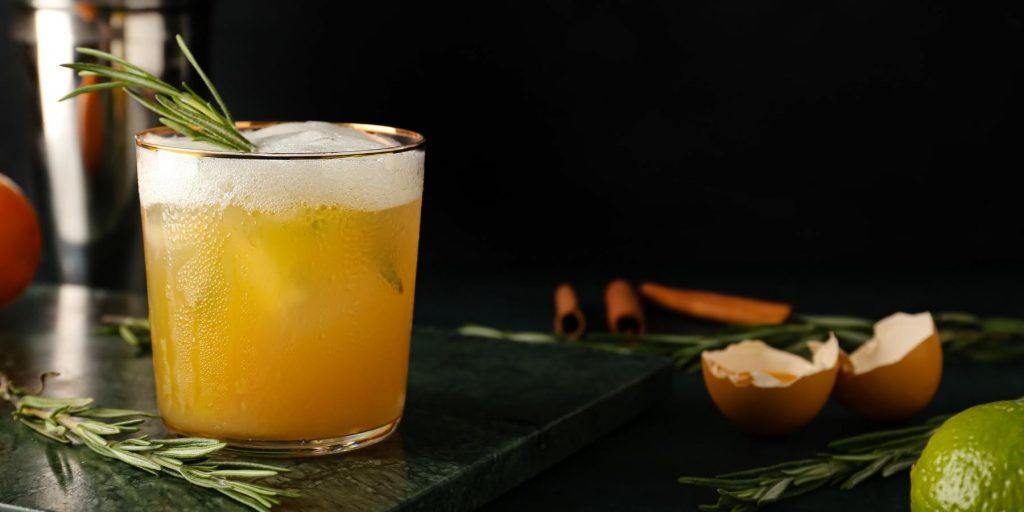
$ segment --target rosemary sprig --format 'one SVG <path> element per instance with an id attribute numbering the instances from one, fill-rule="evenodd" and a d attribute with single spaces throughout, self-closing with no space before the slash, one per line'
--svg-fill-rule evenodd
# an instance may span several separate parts
<path id="1" fill-rule="evenodd" d="M 806 341 L 827 339 L 829 332 L 834 332 L 844 348 L 850 352 L 871 338 L 874 322 L 864 318 L 840 316 L 802 315 L 785 324 L 742 328 L 726 327 L 723 332 L 708 334 L 654 334 L 636 335 L 605 333 L 589 333 L 577 341 L 550 333 L 505 331 L 477 325 L 465 325 L 455 331 L 464 336 L 534 343 L 574 343 L 596 349 L 622 353 L 655 353 L 672 357 L 677 367 L 693 372 L 699 368 L 701 353 L 705 350 L 715 350 L 745 339 L 759 339 L 776 348 L 796 353 L 806 353 Z M 978 362 L 997 362 L 1024 358 L 1024 319 L 997 317 L 986 318 L 962 312 L 943 312 L 934 314 L 945 355 Z"/>
<path id="2" fill-rule="evenodd" d="M 534 344 L 573 344 L 599 350 L 622 354 L 656 354 L 672 357 L 677 367 L 689 371 L 699 370 L 701 352 L 705 350 L 717 350 L 736 342 L 748 339 L 759 339 L 774 347 L 796 353 L 806 354 L 806 341 L 827 339 L 829 332 L 834 332 L 845 349 L 851 351 L 871 338 L 874 321 L 863 318 L 840 316 L 803 315 L 786 324 L 743 328 L 727 328 L 722 332 L 710 334 L 647 334 L 641 335 L 591 332 L 578 341 L 547 332 L 505 331 L 491 327 L 469 324 L 456 328 L 455 333 L 464 337 L 495 339 Z M 985 318 L 961 312 L 934 313 L 944 351 L 947 356 L 979 362 L 997 362 L 1024 358 L 1024 319 L 997 317 Z M 144 346 L 149 344 L 149 324 L 145 319 L 114 316 L 107 316 L 102 318 L 104 333 L 118 334 L 131 345 Z"/>
<path id="3" fill-rule="evenodd" d="M 1000 362 L 1024 358 L 1024 319 L 1004 317 L 983 317 L 963 312 L 938 312 L 933 314 L 945 355 L 958 359 L 979 362 Z M 834 330 L 847 349 L 852 349 L 868 340 L 872 334 L 873 321 L 867 319 L 852 317 L 835 317 L 804 315 L 797 317 L 795 321 L 802 322 L 823 330 Z"/>
<path id="4" fill-rule="evenodd" d="M 470 324 L 456 329 L 456 333 L 463 336 L 535 343 L 565 343 L 622 354 L 660 354 L 674 359 L 676 367 L 692 372 L 699 368 L 701 353 L 706 350 L 715 350 L 745 339 L 761 339 L 776 347 L 797 351 L 805 345 L 799 341 L 813 339 L 817 330 L 812 326 L 801 324 L 788 324 L 756 327 L 752 329 L 715 334 L 646 334 L 588 333 L 579 340 L 572 340 L 566 337 L 542 332 L 522 332 L 502 331 L 489 327 Z"/>
<path id="5" fill-rule="evenodd" d="M 252 480 L 275 476 L 289 469 L 269 465 L 242 461 L 215 460 L 208 458 L 227 445 L 219 440 L 199 438 L 151 439 L 145 435 L 131 438 L 115 439 L 111 436 L 137 432 L 146 419 L 156 415 L 142 411 L 94 407 L 92 398 L 69 397 L 61 398 L 41 396 L 47 378 L 58 374 L 53 372 L 43 373 L 38 391 L 30 391 L 16 386 L 6 374 L 0 372 L 0 398 L 14 406 L 13 419 L 50 440 L 71 445 L 84 445 L 99 455 L 125 463 L 155 476 L 165 474 L 180 478 L 194 485 L 215 490 L 246 506 L 261 512 L 268 511 L 284 497 L 299 497 L 297 492 L 251 483 Z"/>
<path id="6" fill-rule="evenodd" d="M 178 89 L 139 67 L 115 55 L 91 48 L 76 48 L 76 52 L 108 62 L 112 65 L 76 62 L 61 65 L 77 72 L 81 76 L 98 76 L 109 81 L 77 88 L 60 100 L 62 101 L 83 94 L 115 89 L 121 89 L 146 108 L 154 112 L 162 124 L 193 140 L 208 142 L 234 151 L 251 152 L 256 148 L 236 127 L 230 113 L 216 88 L 196 60 L 181 36 L 177 35 L 176 40 L 180 50 L 202 80 L 217 104 L 217 108 L 201 97 L 185 83 Z"/>
<path id="7" fill-rule="evenodd" d="M 699 506 L 701 510 L 712 511 L 749 512 L 768 504 L 804 494 L 826 486 L 835 486 L 848 491 L 874 475 L 887 477 L 910 468 L 916 462 L 931 436 L 949 416 L 933 417 L 920 425 L 907 428 L 875 432 L 834 441 L 828 445 L 830 451 L 807 459 L 793 461 L 726 474 L 711 478 L 703 477 L 680 477 L 681 484 L 714 488 L 719 496 L 716 503 Z"/>

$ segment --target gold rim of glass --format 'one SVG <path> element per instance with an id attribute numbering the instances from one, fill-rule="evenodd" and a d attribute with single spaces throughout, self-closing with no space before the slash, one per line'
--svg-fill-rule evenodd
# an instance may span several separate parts
<path id="1" fill-rule="evenodd" d="M 135 136 L 135 142 L 138 147 L 150 150 L 171 152 L 199 157 L 214 158 L 243 159 L 287 160 L 334 159 L 398 153 L 414 150 L 423 146 L 427 140 L 419 132 L 388 126 L 359 123 L 339 122 L 333 124 L 354 129 L 374 135 L 397 137 L 410 140 L 407 143 L 370 150 L 362 150 L 318 153 L 247 153 L 225 150 L 190 149 L 167 145 L 145 140 L 147 135 L 167 136 L 177 134 L 173 129 L 164 126 L 151 128 L 138 132 Z M 257 129 L 284 123 L 288 121 L 263 122 L 245 121 L 236 121 L 235 125 L 239 130 Z"/>

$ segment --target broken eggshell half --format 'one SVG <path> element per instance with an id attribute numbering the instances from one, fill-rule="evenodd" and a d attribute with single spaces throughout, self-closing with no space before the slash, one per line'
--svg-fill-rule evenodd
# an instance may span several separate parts
<path id="1" fill-rule="evenodd" d="M 842 352 L 839 376 L 836 383 L 835 396 L 844 407 L 876 421 L 895 421 L 905 419 L 922 409 L 930 403 L 940 383 L 943 363 L 943 355 L 937 329 L 930 313 L 909 314 L 900 312 L 878 321 L 874 327 L 874 336 L 847 356 Z"/>
<path id="2" fill-rule="evenodd" d="M 730 345 L 722 350 L 704 351 L 701 359 L 704 382 L 714 403 L 726 417 L 750 433 L 765 435 L 782 435 L 797 430 L 811 421 L 825 404 L 834 386 L 839 366 L 839 346 L 834 334 L 828 340 L 820 344 L 811 361 L 791 353 L 774 348 L 758 340 L 744 341 Z"/>

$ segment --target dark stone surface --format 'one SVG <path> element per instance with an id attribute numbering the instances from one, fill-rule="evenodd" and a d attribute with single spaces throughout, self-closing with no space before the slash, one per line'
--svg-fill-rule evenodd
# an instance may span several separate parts
<path id="1" fill-rule="evenodd" d="M 551 309 L 550 295 L 556 282 L 567 280 L 575 284 L 591 329 L 605 330 L 601 294 L 608 280 L 621 276 L 789 301 L 802 313 L 847 314 L 878 318 L 896 311 L 967 311 L 979 314 L 1024 317 L 1024 273 L 1020 267 L 850 269 L 831 267 L 666 267 L 624 263 L 612 268 L 554 268 L 526 273 L 506 271 L 504 276 L 472 279 L 460 271 L 446 274 L 432 267 L 418 286 L 417 319 L 429 319 L 433 325 L 453 325 L 466 319 L 506 328 L 541 330 L 547 328 Z M 830 402 L 816 419 L 804 429 L 784 438 L 770 439 L 747 436 L 722 417 L 711 402 L 698 375 L 675 372 L 671 396 L 606 437 L 480 508 L 480 512 L 557 511 L 618 512 L 696 511 L 697 505 L 715 500 L 714 491 L 678 485 L 676 478 L 683 475 L 706 476 L 808 457 L 824 449 L 829 440 L 888 427 L 867 421 Z M 942 383 L 933 403 L 909 423 L 939 413 L 955 412 L 976 404 L 1024 396 L 1024 361 L 1015 363 L 988 365 L 950 362 L 944 370 Z M 765 508 L 763 512 L 874 511 L 909 511 L 909 479 L 906 472 L 885 479 L 872 479 L 850 492 L 828 489 Z M 684 332 L 701 326 L 648 306 L 648 326 L 654 332 Z M 487 297 L 472 303 L 464 297 Z"/>
<path id="2" fill-rule="evenodd" d="M 566 280 L 576 284 L 591 330 L 604 330 L 602 291 L 607 280 L 621 276 L 791 301 L 798 311 L 823 314 L 849 314 L 877 317 L 899 310 L 963 310 L 986 315 L 1024 316 L 1024 267 L 866 269 L 785 267 L 660 267 L 626 262 L 613 268 L 548 268 L 531 271 L 425 267 L 417 286 L 416 325 L 451 327 L 470 321 L 508 329 L 549 330 L 553 285 Z M 697 505 L 715 499 L 711 491 L 678 485 L 676 478 L 682 475 L 708 475 L 814 455 L 835 438 L 884 428 L 830 403 L 808 427 L 783 439 L 750 438 L 724 420 L 711 403 L 698 375 L 674 373 L 670 396 L 604 437 L 479 508 L 484 512 L 536 510 L 605 512 L 695 510 Z M 19 490 L 50 499 L 54 508 L 83 508 L 90 502 L 60 501 L 67 491 L 94 481 L 119 480 L 133 485 L 118 492 L 125 496 L 144 490 L 175 498 L 162 506 L 168 509 L 184 508 L 203 493 L 162 478 L 159 482 L 131 472 L 110 474 L 107 462 L 88 453 L 63 450 L 24 432 L 15 441 L 0 433 L 0 474 L 18 473 Z M 947 365 L 936 400 L 919 417 L 960 410 L 975 404 L 1024 395 L 1024 363 L 989 365 L 954 363 Z M 769 511 L 901 511 L 909 509 L 909 480 L 904 472 L 887 479 L 872 479 L 850 493 L 829 488 L 764 510 Z M 351 454 L 345 464 L 388 465 L 393 453 L 404 454 L 405 462 L 386 467 L 408 468 L 413 455 L 437 442 L 452 445 L 441 429 L 413 434 L 402 429 L 401 442 Z M 102 345 L 77 341 L 83 331 L 69 320 L 56 326 L 62 346 L 74 349 L 61 356 L 42 351 L 36 360 L 40 368 L 71 357 L 90 357 Z M 12 317 L 25 316 L 34 298 L 27 296 L 13 309 L 0 312 L 0 367 L 8 372 Z M 648 324 L 654 332 L 681 332 L 698 327 L 673 315 L 650 307 Z M 505 477 L 489 458 L 466 477 L 469 490 Z M 16 443 L 25 443 L 37 457 L 20 460 L 9 470 L 4 450 Z M 449 500 L 456 506 L 476 504 L 456 489 L 434 495 L 432 503 Z M 99 296 L 98 307 L 142 310 L 142 300 L 122 304 L 113 296 Z M 112 360 L 135 364 L 132 349 L 110 339 Z M 464 432 L 506 440 L 491 422 Z M 348 473 L 339 486 L 357 487 L 366 471 Z M 467 468 L 465 459 L 439 454 L 453 467 Z M 395 481 L 408 481 L 413 472 L 394 469 Z M 54 380 L 56 391 L 71 390 L 70 381 Z M 583 362 L 574 358 L 565 371 L 581 371 Z M 415 416 L 430 413 L 411 410 L 403 429 L 407 429 Z M 68 292 L 67 309 L 77 309 L 74 292 Z M 31 314 L 53 321 L 53 312 L 38 311 Z M 464 433 L 463 442 L 483 442 Z M 114 510 L 116 502 L 98 502 Z M 8 422 L 0 417 L 0 427 L 8 428 Z M 50 467 L 68 470 L 51 474 Z"/>
<path id="3" fill-rule="evenodd" d="M 438 331 L 418 330 L 414 337 L 406 415 L 397 435 L 376 446 L 341 456 L 281 462 L 293 471 L 276 478 L 277 485 L 299 489 L 305 497 L 287 501 L 283 509 L 375 511 L 390 510 L 467 510 L 477 507 L 615 428 L 650 405 L 667 390 L 668 372 L 664 359 L 616 356 L 574 347 L 529 346 L 502 342 L 450 338 Z M 66 286 L 60 288 L 36 287 L 0 313 L 0 369 L 26 383 L 46 369 L 62 372 L 49 389 L 54 394 L 96 397 L 98 404 L 151 410 L 155 408 L 149 353 L 139 351 L 112 337 L 90 334 L 100 313 L 142 314 L 146 307 L 143 298 Z M 190 487 L 172 478 L 154 478 L 132 468 L 102 458 L 83 448 L 69 448 L 53 443 L 4 418 L 0 422 L 0 510 L 8 506 L 50 510 L 216 510 L 241 508 L 216 493 Z"/>

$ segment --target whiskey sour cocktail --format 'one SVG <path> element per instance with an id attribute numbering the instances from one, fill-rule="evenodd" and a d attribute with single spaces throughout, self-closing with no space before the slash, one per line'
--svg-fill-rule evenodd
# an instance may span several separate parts
<path id="1" fill-rule="evenodd" d="M 159 409 L 166 425 L 178 433 L 222 439 L 237 447 L 299 455 L 343 451 L 376 442 L 392 432 L 401 418 L 405 396 L 415 280 L 424 162 L 423 138 L 414 132 L 379 126 L 310 122 L 244 126 L 241 131 L 256 149 L 244 154 L 179 136 L 167 129 L 151 130 L 138 135 L 138 176 L 142 208 L 155 378 Z"/>

